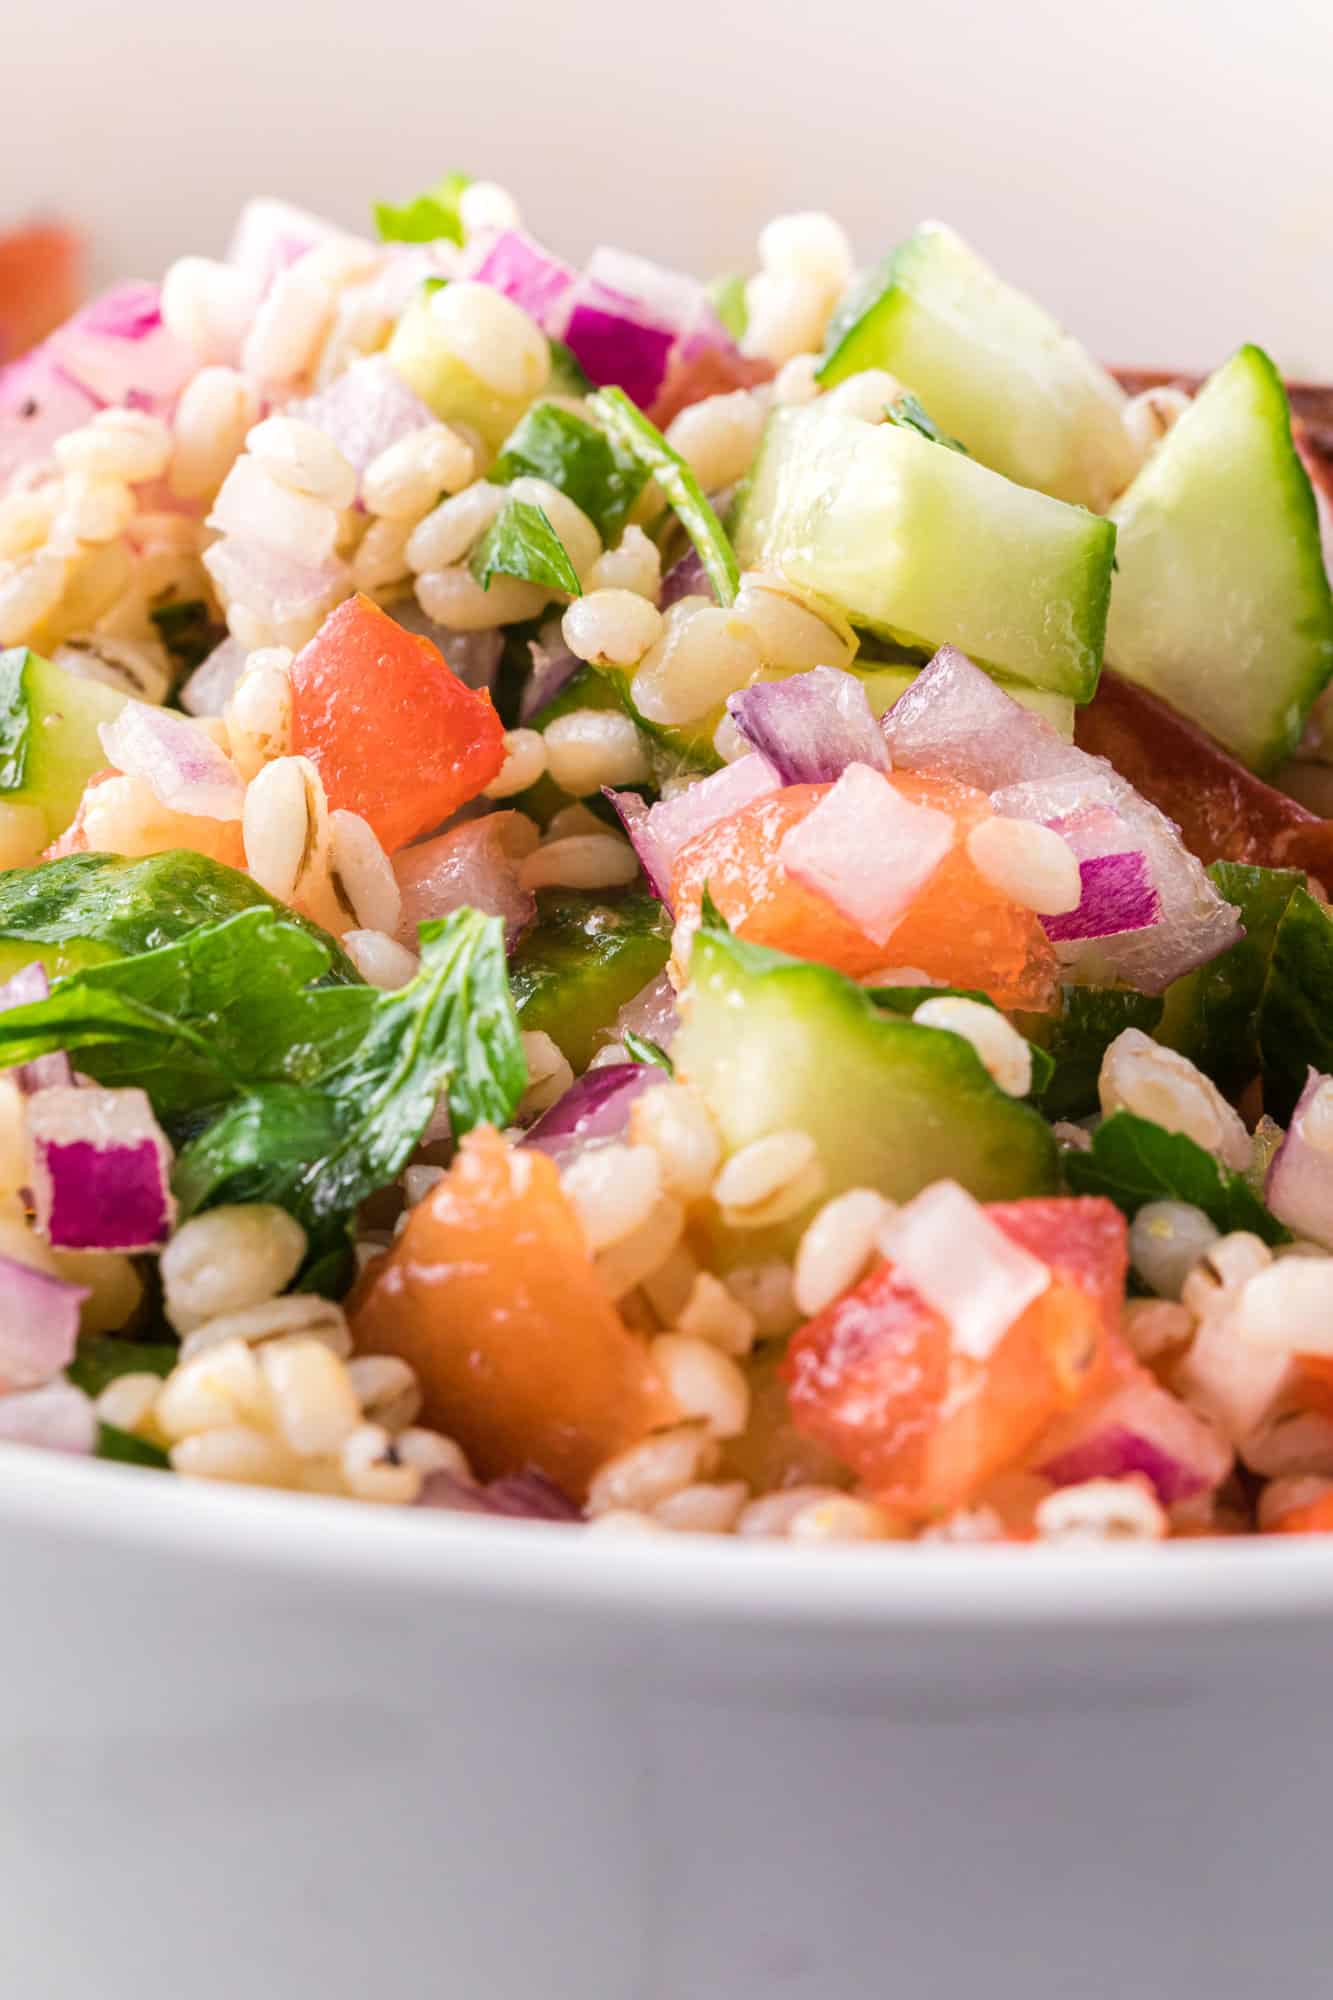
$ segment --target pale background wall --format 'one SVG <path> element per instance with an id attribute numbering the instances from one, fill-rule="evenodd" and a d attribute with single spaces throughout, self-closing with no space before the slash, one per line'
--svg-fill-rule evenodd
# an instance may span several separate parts
<path id="1" fill-rule="evenodd" d="M 601 238 L 713 271 L 743 257 L 758 221 L 781 206 L 829 204 L 847 220 L 867 258 L 927 213 L 951 219 L 1112 359 L 1208 362 L 1242 337 L 1265 339 L 1289 367 L 1333 375 L 1333 0 L 1010 0 L 843 0 L 841 5 L 735 0 L 383 0 L 7 0 L 0 210 L 14 215 L 45 201 L 82 214 L 98 234 L 102 270 L 149 275 L 180 247 L 217 247 L 246 191 L 280 192 L 356 223 L 374 194 L 402 195 L 454 164 L 513 184 L 536 231 L 575 253 Z"/>

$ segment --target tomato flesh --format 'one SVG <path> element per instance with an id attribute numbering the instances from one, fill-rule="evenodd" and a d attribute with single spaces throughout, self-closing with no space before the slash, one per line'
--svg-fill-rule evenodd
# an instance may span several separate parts
<path id="1" fill-rule="evenodd" d="M 578 1219 L 561 1187 L 555 1163 L 535 1149 L 512 1148 L 490 1128 L 468 1134 L 447 1174 L 414 1210 L 391 1249 L 365 1272 L 348 1307 L 358 1352 L 398 1355 L 415 1369 L 424 1394 L 423 1421 L 458 1439 L 478 1475 L 492 1477 L 534 1466 L 576 1498 L 600 1463 L 677 1415 L 651 1364 L 644 1341 L 626 1327 L 583 1245 Z"/>
<path id="2" fill-rule="evenodd" d="M 407 632 L 370 599 L 357 595 L 337 607 L 292 663 L 292 753 L 308 757 L 319 772 L 331 808 L 353 811 L 367 820 L 388 852 L 440 825 L 457 808 L 473 798 L 497 775 L 504 760 L 504 730 L 487 693 L 472 691 L 450 671 L 438 648 L 425 638 Z"/>

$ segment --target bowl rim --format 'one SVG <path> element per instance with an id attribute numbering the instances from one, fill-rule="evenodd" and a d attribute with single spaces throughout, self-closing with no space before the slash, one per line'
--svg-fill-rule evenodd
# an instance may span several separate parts
<path id="1" fill-rule="evenodd" d="M 23 1535 L 33 1529 L 126 1556 L 184 1556 L 198 1568 L 346 1593 L 350 1609 L 385 1595 L 449 1601 L 458 1606 L 584 1615 L 621 1624 L 900 1632 L 911 1629 L 1192 1627 L 1280 1620 L 1299 1623 L 1333 1620 L 1333 1544 L 1320 1537 L 1207 1539 L 1097 1549 L 902 1544 L 808 1548 L 704 1536 L 584 1536 L 562 1526 L 349 1503 L 338 1499 L 178 1480 L 167 1491 L 143 1470 L 0 1443 L 0 1532 L 12 1558 Z"/>

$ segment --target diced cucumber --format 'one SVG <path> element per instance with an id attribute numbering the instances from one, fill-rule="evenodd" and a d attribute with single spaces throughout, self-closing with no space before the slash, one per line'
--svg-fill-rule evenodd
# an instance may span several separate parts
<path id="1" fill-rule="evenodd" d="M 828 598 L 851 619 L 901 644 L 926 651 L 951 642 L 994 672 L 1082 701 L 1091 698 L 1100 668 L 1115 545 L 1113 523 L 1015 483 L 908 427 L 869 422 L 819 403 L 778 410 L 770 417 L 735 535 L 742 565 L 779 566 L 792 583 Z"/>
<path id="2" fill-rule="evenodd" d="M 445 422 L 463 422 L 473 427 L 492 451 L 498 451 L 528 407 L 528 398 L 504 397 L 493 390 L 447 346 L 431 309 L 431 293 L 422 293 L 410 302 L 396 325 L 386 350 L 388 359 L 411 389 Z"/>
<path id="3" fill-rule="evenodd" d="M 930 222 L 896 250 L 845 302 L 830 327 L 818 378 L 827 387 L 869 367 L 887 369 L 918 395 L 937 423 L 957 436 L 974 458 L 1020 484 L 1103 512 L 1134 474 L 1135 457 L 1121 417 L 1125 396 L 1111 376 L 1039 305 L 1003 281 L 950 227 Z"/>
<path id="4" fill-rule="evenodd" d="M 87 780 L 109 762 L 97 735 L 99 724 L 112 721 L 126 703 L 126 695 L 99 682 L 70 674 L 28 649 L 18 646 L 0 654 L 0 804 L 37 806 L 43 812 L 52 839 L 64 831 L 76 814 Z"/>
<path id="5" fill-rule="evenodd" d="M 267 895 L 249 876 L 187 849 L 134 859 L 97 854 L 78 854 L 25 869 L 0 872 L 0 982 L 36 960 L 54 977 L 82 970 L 91 965 L 172 945 L 199 925 L 223 921 L 250 907 L 265 906 L 281 911 L 285 919 L 311 931 L 334 955 L 328 979 L 357 982 L 358 974 L 330 937 Z"/>
<path id="6" fill-rule="evenodd" d="M 731 1150 L 779 1130 L 807 1131 L 815 1141 L 825 1178 L 820 1200 L 854 1186 L 870 1186 L 903 1201 L 940 1177 L 953 1177 L 980 1199 L 1002 1199 L 1051 1190 L 1058 1182 L 1056 1147 L 1048 1126 L 1034 1110 L 998 1089 L 969 1043 L 948 1032 L 926 1028 L 877 1007 L 864 989 L 829 967 L 798 960 L 746 942 L 707 922 L 695 937 L 680 1029 L 671 1047 L 678 1077 L 700 1087 Z"/>
<path id="7" fill-rule="evenodd" d="M 584 1070 L 621 1007 L 661 972 L 669 955 L 669 938 L 663 906 L 649 895 L 609 896 L 560 891 L 540 894 L 538 921 L 520 941 L 511 962 L 511 984 L 522 1029 L 548 1033 L 576 1070 Z"/>
<path id="8" fill-rule="evenodd" d="M 1107 630 L 1107 659 L 1117 670 L 1146 686 L 1197 722 L 1254 769 L 1269 768 L 1297 745 L 1308 712 L 1333 671 L 1333 602 L 1322 556 L 1312 485 L 1292 443 L 1289 406 L 1281 379 L 1268 355 L 1253 345 L 1242 347 L 1207 383 L 1154 453 L 1116 507 L 1118 564 Z"/>

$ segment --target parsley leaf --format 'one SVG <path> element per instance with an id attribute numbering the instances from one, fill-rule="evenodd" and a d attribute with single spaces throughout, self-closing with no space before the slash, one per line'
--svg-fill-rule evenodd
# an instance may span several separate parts
<path id="1" fill-rule="evenodd" d="M 582 594 L 579 579 L 562 541 L 544 511 L 533 503 L 510 498 L 474 550 L 469 566 L 474 579 L 486 589 L 495 574 L 513 577 L 574 596 Z"/>
<path id="2" fill-rule="evenodd" d="M 969 455 L 966 446 L 942 430 L 929 415 L 920 402 L 910 391 L 904 391 L 886 410 L 887 421 L 896 426 L 911 429 L 929 441 L 963 455 Z"/>
<path id="3" fill-rule="evenodd" d="M 1123 989 L 1064 986 L 1059 1013 L 1015 1013 L 1014 1025 L 1049 1057 L 1052 1066 L 1049 1078 L 1032 1093 L 1047 1118 L 1075 1120 L 1098 1110 L 1098 1080 L 1104 1052 L 1122 1031 L 1131 1026 L 1151 1035 L 1162 1014 L 1162 999 Z"/>
<path id="4" fill-rule="evenodd" d="M 590 399 L 590 405 L 611 438 L 641 461 L 660 485 L 670 505 L 695 546 L 719 602 L 724 607 L 734 603 L 739 587 L 739 569 L 732 545 L 691 468 L 619 387 L 606 387 Z"/>
<path id="5" fill-rule="evenodd" d="M 668 1076 L 674 1075 L 674 1065 L 669 1055 L 658 1043 L 631 1030 L 626 1030 L 621 1037 L 624 1047 L 633 1063 L 661 1068 Z"/>
<path id="6" fill-rule="evenodd" d="M 400 1172 L 444 1092 L 456 1137 L 482 1122 L 508 1125 L 526 1084 L 526 1069 L 506 973 L 502 922 L 467 908 L 420 927 L 422 967 L 410 984 L 393 992 L 374 992 L 360 1033 L 310 1085 L 280 1080 L 246 1091 L 180 1153 L 173 1181 L 183 1217 L 223 1201 L 273 1201 L 289 1210 L 307 1229 L 315 1257 L 329 1253 L 354 1207 Z"/>
<path id="7" fill-rule="evenodd" d="M 1201 1209 L 1222 1233 L 1245 1229 L 1272 1246 L 1289 1240 L 1288 1232 L 1274 1219 L 1243 1177 L 1225 1170 L 1212 1155 L 1183 1134 L 1175 1133 L 1124 1110 L 1107 1117 L 1094 1134 L 1091 1151 L 1069 1153 L 1065 1159 L 1065 1175 L 1074 1193 L 1108 1196 L 1131 1220 L 1142 1206 L 1162 1199 L 1181 1200 Z"/>
<path id="8" fill-rule="evenodd" d="M 588 420 L 553 403 L 543 401 L 532 408 L 517 425 L 486 477 L 495 484 L 506 484 L 521 476 L 541 477 L 567 495 L 592 520 L 605 544 L 614 544 L 648 477 L 647 469 L 630 453 Z"/>
<path id="9" fill-rule="evenodd" d="M 74 1359 L 65 1371 L 68 1380 L 94 1399 L 113 1381 L 127 1373 L 149 1373 L 165 1377 L 177 1362 L 179 1349 L 174 1343 L 143 1343 L 113 1335 L 92 1335 L 81 1339 Z"/>
<path id="10" fill-rule="evenodd" d="M 473 177 L 461 172 L 453 172 L 402 206 L 380 201 L 372 206 L 380 240 L 388 242 L 421 243 L 444 239 L 462 245 L 464 236 L 459 210 L 459 199 Z"/>

